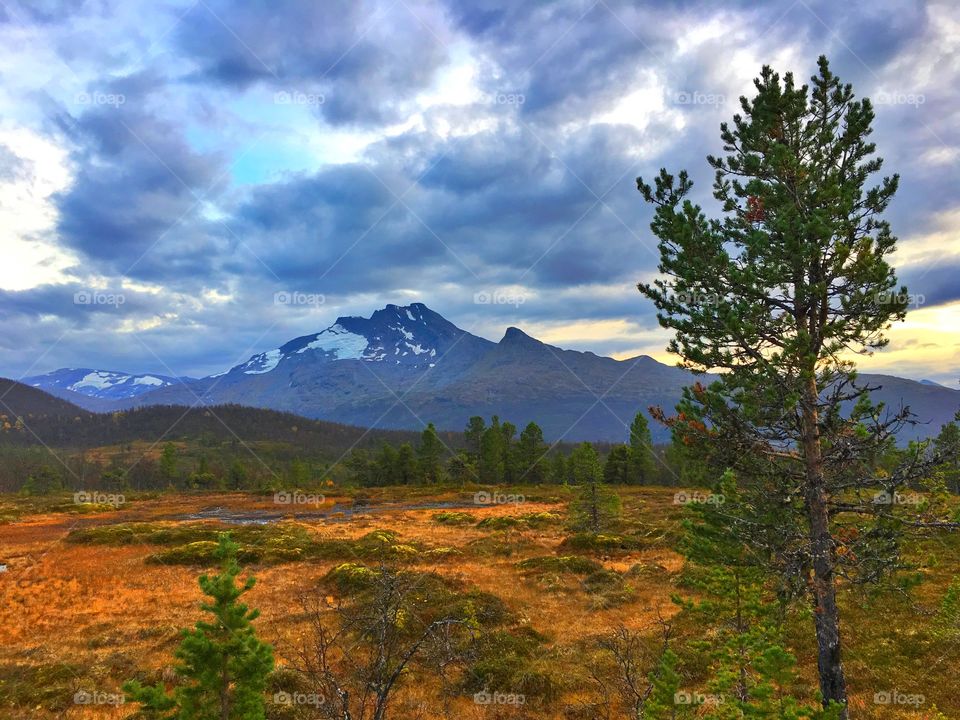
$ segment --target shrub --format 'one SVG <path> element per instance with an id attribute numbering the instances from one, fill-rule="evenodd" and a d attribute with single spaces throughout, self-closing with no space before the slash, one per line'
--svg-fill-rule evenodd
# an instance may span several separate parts
<path id="1" fill-rule="evenodd" d="M 544 556 L 529 558 L 518 563 L 518 567 L 522 570 L 530 572 L 545 573 L 551 572 L 558 573 L 568 573 L 580 575 L 586 575 L 603 569 L 599 562 L 579 556 Z"/>
<path id="2" fill-rule="evenodd" d="M 436 513 L 432 516 L 433 521 L 439 524 L 455 526 L 461 526 L 473 524 L 475 518 L 471 513 L 447 511 Z"/>
<path id="3" fill-rule="evenodd" d="M 535 633 L 513 632 L 498 630 L 477 637 L 472 648 L 474 658 L 469 667 L 465 682 L 467 691 L 472 692 L 488 689 L 495 689 L 499 692 L 524 694 L 528 704 L 532 698 L 548 702 L 558 698 L 564 686 L 561 671 L 549 658 L 542 643 L 542 637 Z"/>
<path id="4" fill-rule="evenodd" d="M 559 547 L 563 548 L 586 552 L 607 553 L 615 551 L 628 551 L 640 549 L 644 546 L 643 541 L 637 538 L 619 535 L 596 533 L 578 533 L 564 539 Z"/>

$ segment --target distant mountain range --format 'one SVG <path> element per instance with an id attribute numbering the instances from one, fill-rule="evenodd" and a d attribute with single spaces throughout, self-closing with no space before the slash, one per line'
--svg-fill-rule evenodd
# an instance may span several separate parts
<path id="1" fill-rule="evenodd" d="M 440 429 L 461 430 L 471 415 L 497 415 L 516 424 L 538 421 L 548 439 L 624 441 L 634 413 L 655 404 L 671 409 L 695 376 L 642 355 L 624 361 L 546 345 L 512 326 L 498 343 L 468 333 L 421 303 L 406 306 L 388 305 L 368 318 L 342 317 L 325 330 L 289 341 L 218 374 L 200 379 L 70 368 L 22 379 L 25 383 L 96 412 L 150 405 L 245 405 L 367 427 L 417 429 L 432 421 Z M 873 396 L 891 405 L 908 404 L 925 424 L 905 430 L 902 440 L 932 435 L 960 409 L 960 392 L 929 381 L 919 382 L 890 376 L 865 374 L 860 377 L 879 388 Z M 654 440 L 667 440 L 666 430 L 653 424 Z"/>

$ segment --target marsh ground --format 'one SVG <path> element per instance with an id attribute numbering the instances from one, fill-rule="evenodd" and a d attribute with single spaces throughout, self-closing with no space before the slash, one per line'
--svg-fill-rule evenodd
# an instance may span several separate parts
<path id="1" fill-rule="evenodd" d="M 568 534 L 563 522 L 569 498 L 562 487 L 511 488 L 524 502 L 475 505 L 472 491 L 415 488 L 370 490 L 362 494 L 331 494 L 321 506 L 277 506 L 272 496 L 249 494 L 164 494 L 134 497 L 117 509 L 75 513 L 68 498 L 40 501 L 7 496 L 0 501 L 0 561 L 8 567 L 0 576 L 0 709 L 9 718 L 117 718 L 131 715 L 132 705 L 75 704 L 76 692 L 111 694 L 137 672 L 162 676 L 171 665 L 180 630 L 199 619 L 197 575 L 204 563 L 166 555 L 177 544 L 145 533 L 118 541 L 103 540 L 112 528 L 178 529 L 191 534 L 223 527 L 242 533 L 270 533 L 263 542 L 272 549 L 248 566 L 258 579 L 248 601 L 262 613 L 256 624 L 262 637 L 276 646 L 279 662 L 296 647 L 304 632 L 301 596 L 317 592 L 324 574 L 341 562 L 358 561 L 345 541 L 341 557 L 300 557 L 282 545 L 294 536 L 318 542 L 358 540 L 374 530 L 388 530 L 426 551 L 413 564 L 501 598 L 511 611 L 510 633 L 532 628 L 543 641 L 536 667 L 556 680 L 557 693 L 549 701 L 530 693 L 523 707 L 475 705 L 468 693 L 439 704 L 429 683 L 405 682 L 398 694 L 394 717 L 501 717 L 564 718 L 601 716 L 600 690 L 589 669 L 594 640 L 620 625 L 653 634 L 658 630 L 657 616 L 674 617 L 678 610 L 670 596 L 684 592 L 678 580 L 684 562 L 673 548 L 682 512 L 669 488 L 629 488 L 622 491 L 625 514 L 638 541 L 634 549 L 588 554 L 591 559 L 624 578 L 615 593 L 588 588 L 580 578 L 552 573 L 533 573 L 519 564 L 531 558 L 578 554 L 562 544 Z M 890 592 L 868 597 L 845 589 L 844 623 L 852 718 L 934 718 L 937 711 L 960 718 L 960 691 L 956 678 L 960 649 L 931 638 L 929 622 L 951 578 L 960 571 L 958 541 L 945 535 L 912 547 L 925 580 L 910 598 Z M 801 678 L 794 689 L 800 696 L 813 697 L 816 670 L 808 624 L 799 617 L 790 627 L 791 648 L 798 657 Z M 268 528 L 192 519 L 197 514 L 248 519 L 280 513 L 283 517 Z M 876 704 L 874 694 L 891 691 L 924 696 L 916 707 Z M 695 637 L 708 631 L 679 620 L 684 636 Z M 454 525 L 437 521 L 437 513 L 466 513 Z M 689 688 L 696 689 L 699 678 L 689 677 Z"/>

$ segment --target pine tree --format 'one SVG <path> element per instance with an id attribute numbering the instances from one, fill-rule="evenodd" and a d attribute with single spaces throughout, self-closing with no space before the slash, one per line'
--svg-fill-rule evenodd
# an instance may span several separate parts
<path id="1" fill-rule="evenodd" d="M 415 484 L 417 479 L 418 473 L 417 459 L 415 451 L 410 443 L 402 443 L 396 452 L 395 481 L 400 484 L 407 485 Z"/>
<path id="2" fill-rule="evenodd" d="M 677 670 L 679 663 L 679 657 L 669 648 L 662 654 L 657 666 L 651 673 L 649 678 L 652 686 L 652 691 L 645 704 L 643 717 L 647 720 L 674 720 L 690 713 L 684 711 L 689 707 L 677 703 L 681 677 Z"/>
<path id="3" fill-rule="evenodd" d="M 633 478 L 632 467 L 631 448 L 626 445 L 615 445 L 609 452 L 604 466 L 603 477 L 606 484 L 629 484 Z"/>
<path id="4" fill-rule="evenodd" d="M 294 458 L 290 464 L 288 476 L 290 484 L 295 488 L 304 488 L 309 487 L 313 484 L 311 468 L 306 462 L 299 458 Z"/>
<path id="5" fill-rule="evenodd" d="M 567 461 L 563 454 L 559 451 L 555 451 L 550 460 L 549 478 L 552 483 L 565 486 L 568 482 L 568 474 Z"/>
<path id="6" fill-rule="evenodd" d="M 579 486 L 579 492 L 571 507 L 571 527 L 575 530 L 599 533 L 610 528 L 619 519 L 621 507 L 619 496 L 604 485 L 602 477 L 602 466 L 596 451 L 590 443 L 584 442 L 577 446 L 572 453 L 569 461 L 574 483 Z"/>
<path id="7" fill-rule="evenodd" d="M 469 420 L 468 424 L 464 432 L 467 453 L 477 462 L 479 459 L 481 451 L 481 440 L 486 428 L 484 418 L 480 416 L 472 416 Z"/>
<path id="8" fill-rule="evenodd" d="M 401 476 L 398 459 L 399 454 L 396 448 L 388 443 L 384 442 L 381 446 L 376 462 L 378 480 L 376 484 L 379 486 L 397 485 L 401 483 Z"/>
<path id="9" fill-rule="evenodd" d="M 518 459 L 514 439 L 517 429 L 515 425 L 506 421 L 500 425 L 500 430 L 502 439 L 501 448 L 501 466 L 503 470 L 502 482 L 507 483 L 515 483 L 520 475 L 518 468 Z"/>
<path id="10" fill-rule="evenodd" d="M 438 483 L 441 478 L 441 460 L 444 450 L 443 444 L 439 438 L 433 423 L 429 423 L 421 434 L 420 444 L 417 449 L 417 462 L 419 475 L 423 482 L 430 484 Z"/>
<path id="11" fill-rule="evenodd" d="M 945 424 L 934 441 L 935 450 L 943 457 L 943 463 L 937 468 L 942 474 L 946 486 L 952 493 L 960 493 L 960 426 L 958 422 L 960 418 L 960 412 L 958 412 L 956 420 Z"/>
<path id="12" fill-rule="evenodd" d="M 491 424 L 484 432 L 481 439 L 479 466 L 480 482 L 487 484 L 496 484 L 502 482 L 504 477 L 504 437 L 497 415 L 491 419 Z"/>
<path id="13" fill-rule="evenodd" d="M 238 600 L 255 585 L 252 575 L 238 585 L 240 569 L 237 559 L 238 545 L 230 540 L 228 533 L 220 533 L 216 556 L 221 564 L 220 573 L 214 576 L 200 575 L 199 586 L 210 599 L 201 604 L 201 609 L 213 615 L 210 621 L 198 621 L 193 629 L 184 631 L 181 643 L 175 654 L 179 664 L 174 668 L 180 682 L 170 695 L 161 684 L 145 687 L 135 680 L 125 684 L 124 689 L 134 701 L 141 703 L 146 714 L 176 720 L 263 720 L 265 716 L 265 697 L 266 679 L 274 664 L 272 648 L 257 637 L 251 622 L 260 614 Z"/>
<path id="14" fill-rule="evenodd" d="M 677 600 L 701 627 L 709 628 L 709 640 L 691 642 L 691 647 L 707 655 L 712 676 L 707 686 L 711 694 L 724 701 L 706 709 L 700 716 L 717 720 L 736 718 L 826 719 L 835 717 L 842 710 L 838 705 L 825 711 L 804 706 L 788 693 L 795 680 L 795 657 L 783 647 L 782 619 L 785 611 L 776 583 L 767 583 L 763 569 L 754 562 L 753 552 L 739 536 L 736 525 L 746 514 L 739 510 L 743 502 L 733 473 L 727 471 L 713 489 L 713 501 L 688 505 L 689 517 L 683 521 L 684 533 L 679 546 L 689 563 L 685 568 L 685 585 L 696 592 L 696 600 Z"/>
<path id="15" fill-rule="evenodd" d="M 699 487 L 709 484 L 708 464 L 701 449 L 687 444 L 688 440 L 682 433 L 674 432 L 671 436 L 671 442 L 667 447 L 665 454 L 665 460 L 670 471 L 669 477 L 674 482 L 686 487 Z"/>
<path id="16" fill-rule="evenodd" d="M 896 559 L 900 526 L 888 519 L 894 508 L 871 502 L 877 491 L 893 493 L 927 472 L 919 449 L 892 473 L 877 473 L 874 462 L 891 444 L 895 432 L 911 419 L 908 409 L 889 412 L 868 402 L 870 389 L 858 381 L 849 353 L 866 353 L 886 345 L 885 329 L 905 316 L 909 298 L 886 260 L 897 243 L 882 215 L 897 189 L 898 177 L 884 177 L 875 188 L 866 185 L 883 165 L 868 140 L 874 114 L 869 100 L 860 101 L 833 74 L 823 57 L 811 88 L 797 86 L 789 73 L 783 77 L 764 66 L 754 99 L 741 98 L 742 113 L 720 126 L 726 157 L 707 159 L 716 172 L 713 194 L 722 205 L 723 217 L 709 220 L 688 198 L 692 185 L 685 171 L 675 177 L 663 169 L 652 187 L 638 177 L 638 190 L 656 209 L 652 229 L 659 239 L 661 278 L 638 288 L 657 305 L 659 322 L 676 333 L 668 347 L 693 371 L 721 370 L 712 386 L 687 388 L 672 424 L 686 441 L 698 442 L 719 466 L 733 466 L 759 503 L 781 502 L 781 512 L 774 516 L 782 536 L 795 542 L 765 547 L 751 543 L 794 576 L 810 577 L 801 587 L 812 594 L 819 677 L 824 703 L 847 704 L 836 584 L 840 569 L 855 582 L 869 582 L 900 567 Z M 745 537 L 754 526 L 741 525 Z"/>
<path id="17" fill-rule="evenodd" d="M 546 474 L 544 458 L 547 448 L 544 442 L 542 429 L 535 422 L 530 422 L 520 434 L 516 450 L 516 481 L 528 484 L 538 484 L 544 481 Z"/>
<path id="18" fill-rule="evenodd" d="M 230 489 L 237 490 L 243 489 L 246 487 L 248 475 L 246 467 L 241 460 L 237 459 L 232 463 L 228 472 L 228 485 Z"/>
<path id="19" fill-rule="evenodd" d="M 630 467 L 629 482 L 636 484 L 649 484 L 653 479 L 655 465 L 651 433 L 646 417 L 642 412 L 638 412 L 630 426 L 629 448 L 630 452 Z"/>
<path id="20" fill-rule="evenodd" d="M 162 477 L 169 482 L 173 481 L 178 477 L 177 462 L 177 453 L 175 445 L 168 441 L 164 446 L 161 452 L 160 463 L 160 469 Z"/>
<path id="21" fill-rule="evenodd" d="M 25 495 L 43 495 L 55 492 L 63 488 L 63 480 L 61 476 L 49 467 L 44 465 L 28 475 L 27 479 L 21 489 L 21 493 Z"/>

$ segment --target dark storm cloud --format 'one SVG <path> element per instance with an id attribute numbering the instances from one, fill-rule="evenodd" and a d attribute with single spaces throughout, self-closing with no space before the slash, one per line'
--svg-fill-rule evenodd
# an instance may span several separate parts
<path id="1" fill-rule="evenodd" d="M 52 316 L 68 321 L 77 326 L 96 328 L 104 323 L 110 325 L 121 321 L 125 318 L 155 313 L 162 307 L 162 300 L 151 294 L 118 287 L 95 288 L 79 283 L 42 285 L 22 291 L 0 290 L 0 315 L 5 322 L 19 320 L 36 322 Z"/>
<path id="2" fill-rule="evenodd" d="M 393 140 L 373 153 L 379 163 L 339 166 L 255 191 L 234 215 L 231 225 L 263 262 L 260 273 L 303 281 L 312 278 L 329 290 L 375 291 L 384 287 L 407 287 L 411 271 L 424 278 L 425 266 L 450 282 L 492 281 L 551 285 L 609 281 L 631 270 L 645 250 L 627 229 L 642 227 L 646 212 L 634 187 L 634 171 L 640 165 L 622 149 L 642 142 L 642 133 L 628 126 L 598 126 L 584 129 L 571 138 L 553 138 L 559 155 L 525 131 L 506 133 L 491 131 L 443 141 L 428 135 Z M 429 169 L 420 175 L 390 154 L 397 145 L 415 149 Z"/>
<path id="3" fill-rule="evenodd" d="M 194 5 L 178 28 L 176 37 L 181 51 L 199 66 L 194 79 L 241 89 L 260 82 L 282 91 L 324 94 L 323 115 L 331 123 L 377 124 L 402 119 L 404 101 L 427 86 L 447 56 L 443 40 L 435 37 L 431 7 L 415 3 L 390 5 L 352 0 L 327 0 L 323 2 L 257 1 L 240 4 L 224 0 Z"/>
<path id="4" fill-rule="evenodd" d="M 950 303 L 960 300 L 960 260 L 955 255 L 952 261 L 938 261 L 927 264 L 921 264 L 906 266 L 898 274 L 898 278 L 901 283 L 906 286 L 911 295 L 922 297 L 920 307 L 928 307 Z"/>
<path id="5" fill-rule="evenodd" d="M 622 0 L 520 3 L 509 0 L 449 0 L 445 2 L 232 2 L 218 0 L 155 11 L 171 31 L 152 52 L 143 71 L 130 73 L 111 44 L 88 48 L 66 31 L 57 46 L 104 71 L 87 86 L 88 95 L 123 95 L 123 104 L 68 105 L 56 119 L 74 147 L 72 184 L 57 196 L 59 242 L 80 256 L 85 270 L 162 284 L 169 293 L 129 297 L 129 317 L 170 316 L 166 324 L 141 334 L 176 372 L 223 370 L 225 355 L 268 348 L 324 325 L 335 301 L 362 315 L 387 302 L 406 302 L 410 291 L 460 325 L 550 323 L 629 318 L 645 332 L 656 327 L 652 308 L 633 287 L 657 267 L 655 240 L 648 227 L 651 213 L 635 189 L 635 176 L 687 169 L 696 182 L 693 198 L 714 215 L 707 153 L 720 154 L 719 125 L 738 109 L 735 96 L 746 87 L 734 49 L 764 62 L 793 47 L 802 49 L 798 80 L 807 81 L 819 52 L 828 52 L 838 73 L 862 94 L 890 81 L 883 70 L 922 46 L 931 29 L 923 5 L 893 0 L 856 8 L 830 1 L 715 4 L 691 0 L 666 5 Z M 197 135 L 253 134 L 272 123 L 270 95 L 286 91 L 324 95 L 312 118 L 322 133 L 331 127 L 379 132 L 418 111 L 415 98 L 431 88 L 467 44 L 483 100 L 456 107 L 443 105 L 422 111 L 422 122 L 372 143 L 358 160 L 338 165 L 317 162 L 294 175 L 280 172 L 234 183 L 229 164 L 243 148 Z M 956 89 L 944 85 L 920 107 L 878 106 L 876 140 L 890 170 L 904 173 L 902 190 L 890 211 L 895 233 L 922 233 L 937 212 L 956 204 L 957 161 L 931 166 L 924 154 L 956 145 Z M 65 323 L 85 330 L 54 356 L 95 352 L 116 329 L 106 308 L 83 308 L 65 302 L 78 287 L 46 286 L 0 297 L 11 338 L 29 338 L 29 324 L 54 316 L 42 339 L 50 343 Z M 636 126 L 596 122 L 639 86 L 664 92 L 665 107 L 637 107 Z M 958 297 L 948 271 L 910 269 L 902 278 L 930 304 Z M 312 314 L 284 314 L 271 303 L 275 291 L 326 293 L 331 305 Z M 521 307 L 475 305 L 473 293 L 511 285 L 526 287 L 531 295 Z M 718 107 L 677 102 L 679 92 L 717 93 L 727 101 Z M 175 293 L 197 296 L 214 287 L 231 299 L 192 306 Z M 30 22 L 56 24 L 61 7 L 51 3 L 38 9 Z M 689 41 L 692 34 L 714 20 L 722 27 L 706 40 Z M 622 338 L 597 350 L 627 349 L 636 341 Z M 0 150 L 0 172 L 17 164 Z M 590 290 L 620 284 L 621 296 Z M 522 96 L 522 102 L 497 102 L 497 94 Z M 138 358 L 136 346 L 121 351 Z"/>
<path id="6" fill-rule="evenodd" d="M 60 212 L 58 231 L 61 242 L 98 263 L 98 270 L 148 279 L 181 278 L 186 271 L 195 274 L 210 273 L 219 244 L 215 235 L 204 231 L 195 218 L 205 198 L 214 197 L 225 180 L 223 157 L 197 152 L 185 140 L 182 129 L 156 112 L 149 92 L 157 82 L 133 76 L 94 88 L 79 96 L 77 106 L 68 109 L 79 113 L 64 124 L 77 148 L 73 159 L 78 169 L 70 187 L 56 198 Z"/>

